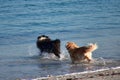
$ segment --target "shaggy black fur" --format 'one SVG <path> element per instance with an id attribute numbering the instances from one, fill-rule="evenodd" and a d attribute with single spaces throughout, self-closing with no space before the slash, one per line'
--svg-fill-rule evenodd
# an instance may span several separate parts
<path id="1" fill-rule="evenodd" d="M 53 40 L 51 40 L 48 36 L 44 35 L 40 35 L 42 36 L 38 36 L 36 44 L 37 45 L 37 49 L 38 47 L 42 54 L 43 52 L 54 53 L 59 59 L 60 57 L 60 40 L 59 39 Z M 45 39 L 42 39 L 43 38 Z"/>

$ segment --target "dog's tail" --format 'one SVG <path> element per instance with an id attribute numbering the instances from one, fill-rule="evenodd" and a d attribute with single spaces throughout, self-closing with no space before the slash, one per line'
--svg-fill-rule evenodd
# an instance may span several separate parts
<path id="1" fill-rule="evenodd" d="M 88 46 L 88 51 L 91 52 L 97 49 L 98 47 L 98 45 L 96 43 L 92 44 L 94 43 L 90 43 Z"/>

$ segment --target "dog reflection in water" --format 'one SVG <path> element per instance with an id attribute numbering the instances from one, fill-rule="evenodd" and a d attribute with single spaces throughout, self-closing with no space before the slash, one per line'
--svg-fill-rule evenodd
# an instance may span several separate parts
<path id="1" fill-rule="evenodd" d="M 91 60 L 92 62 L 92 52 L 98 48 L 97 44 L 90 43 L 89 45 L 80 47 L 80 46 L 77 45 L 73 42 L 68 42 L 67 41 L 66 48 L 68 51 L 70 55 L 70 57 L 72 61 L 72 63 L 75 63 L 86 62 L 87 60 L 88 64 Z"/>

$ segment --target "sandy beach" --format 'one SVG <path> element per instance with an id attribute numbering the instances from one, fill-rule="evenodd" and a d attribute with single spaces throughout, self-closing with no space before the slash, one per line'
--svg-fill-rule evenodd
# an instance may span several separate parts
<path id="1" fill-rule="evenodd" d="M 120 80 L 120 67 L 116 67 L 118 68 L 112 68 L 102 69 L 94 71 L 87 71 L 78 73 L 74 73 L 62 75 L 54 76 L 49 75 L 48 77 L 44 77 L 33 79 L 31 80 Z"/>

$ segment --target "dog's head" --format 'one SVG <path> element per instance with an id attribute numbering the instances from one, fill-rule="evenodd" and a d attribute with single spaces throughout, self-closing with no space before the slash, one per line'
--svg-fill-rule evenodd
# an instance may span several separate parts
<path id="1" fill-rule="evenodd" d="M 45 35 L 40 35 L 42 36 L 38 36 L 37 40 L 39 41 L 50 40 L 50 38 L 49 37 Z"/>
<path id="2" fill-rule="evenodd" d="M 67 50 L 74 50 L 75 48 L 79 48 L 79 46 L 78 46 L 73 42 L 67 42 L 66 46 Z"/>

